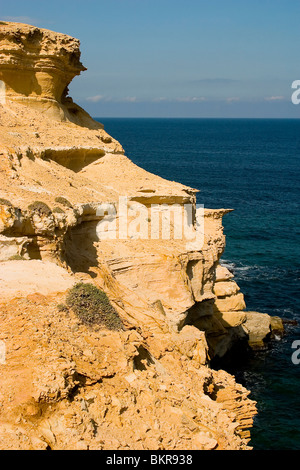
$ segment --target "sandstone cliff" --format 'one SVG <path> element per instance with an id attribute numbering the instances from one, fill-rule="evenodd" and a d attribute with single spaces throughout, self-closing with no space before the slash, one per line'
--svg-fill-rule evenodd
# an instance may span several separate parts
<path id="1" fill-rule="evenodd" d="M 247 340 L 251 346 L 261 345 L 272 332 L 272 319 L 267 315 L 245 311 L 244 298 L 231 273 L 219 263 L 226 244 L 221 219 L 230 209 L 204 209 L 200 248 L 179 237 L 164 237 L 160 228 L 154 239 L 150 236 L 104 237 L 99 234 L 99 223 L 106 220 L 105 207 L 119 209 L 125 197 L 128 204 L 130 218 L 140 208 L 143 222 L 151 222 L 153 204 L 163 216 L 169 207 L 192 207 L 191 229 L 197 233 L 196 190 L 174 182 L 167 181 L 136 166 L 125 155 L 122 146 L 68 96 L 68 83 L 85 69 L 80 61 L 79 41 L 64 35 L 18 23 L 0 23 L 0 263 L 1 323 L 0 338 L 7 351 L 1 365 L 0 447 L 24 449 L 247 449 L 255 406 L 247 391 L 225 372 L 209 369 L 210 361 L 215 357 L 223 357 L 237 340 Z M 118 332 L 82 324 L 72 311 L 59 310 L 58 305 L 64 302 L 66 291 L 79 281 L 92 283 L 105 291 L 124 324 L 124 330 Z M 170 232 L 175 233 L 179 226 L 174 217 L 170 222 Z M 115 222 L 119 230 L 122 220 L 117 214 Z"/>

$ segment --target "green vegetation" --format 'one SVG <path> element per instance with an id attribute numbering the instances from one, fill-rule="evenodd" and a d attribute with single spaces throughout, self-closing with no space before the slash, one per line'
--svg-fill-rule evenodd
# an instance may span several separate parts
<path id="1" fill-rule="evenodd" d="M 111 304 L 105 292 L 104 292 L 92 284 L 86 283 L 78 283 L 69 290 L 66 299 L 66 304 L 80 319 L 84 323 L 88 325 L 101 325 L 111 330 L 119 330 L 124 329 L 122 322 L 118 314 Z"/>
<path id="2" fill-rule="evenodd" d="M 11 260 L 24 260 L 26 259 L 22 256 L 18 254 L 14 255 L 13 255 L 8 259 Z"/>
<path id="3" fill-rule="evenodd" d="M 60 196 L 55 198 L 55 202 L 70 208 L 72 208 L 72 204 L 65 198 Z"/>
<path id="4" fill-rule="evenodd" d="M 68 308 L 65 304 L 61 303 L 56 305 L 58 306 L 57 307 L 58 311 L 63 312 L 68 312 L 69 309 Z"/>
<path id="5" fill-rule="evenodd" d="M 33 161 L 35 161 L 35 157 L 33 152 L 29 147 L 26 151 L 26 154 L 27 158 L 28 158 Z"/>
<path id="6" fill-rule="evenodd" d="M 33 212 L 37 212 L 40 214 L 46 215 L 50 215 L 51 214 L 51 210 L 48 205 L 41 201 L 36 201 L 34 202 L 28 206 L 28 209 Z"/>
<path id="7" fill-rule="evenodd" d="M 58 213 L 65 214 L 65 212 L 62 208 L 58 207 L 54 207 L 53 209 L 53 213 Z"/>
<path id="8" fill-rule="evenodd" d="M 12 203 L 9 201 L 5 199 L 1 198 L 0 199 L 0 205 L 5 205 L 11 207 L 12 207 Z"/>

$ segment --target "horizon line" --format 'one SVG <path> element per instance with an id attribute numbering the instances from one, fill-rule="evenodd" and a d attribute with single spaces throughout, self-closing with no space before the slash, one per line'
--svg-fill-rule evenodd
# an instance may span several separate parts
<path id="1" fill-rule="evenodd" d="M 259 120 L 300 120 L 300 116 L 298 117 L 199 117 L 165 116 L 98 116 L 96 117 L 92 116 L 93 119 L 221 119 L 236 120 L 240 119 L 240 120 L 244 119 Z"/>

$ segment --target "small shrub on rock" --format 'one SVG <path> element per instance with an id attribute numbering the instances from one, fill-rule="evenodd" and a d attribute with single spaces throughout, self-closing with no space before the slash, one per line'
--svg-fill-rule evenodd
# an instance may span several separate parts
<path id="1" fill-rule="evenodd" d="M 119 330 L 123 329 L 123 324 L 118 314 L 110 302 L 105 292 L 104 292 L 92 284 L 86 283 L 78 283 L 69 290 L 66 299 L 66 304 L 80 319 L 84 323 L 88 325 L 102 325 L 111 330 Z"/>
<path id="2" fill-rule="evenodd" d="M 12 203 L 6 199 L 2 198 L 0 198 L 0 205 L 5 205 L 11 207 L 12 207 Z"/>
<path id="3" fill-rule="evenodd" d="M 53 209 L 53 213 L 56 213 L 65 214 L 65 212 L 62 208 L 58 207 L 54 207 Z"/>
<path id="4" fill-rule="evenodd" d="M 60 196 L 55 198 L 55 202 L 60 204 L 69 208 L 72 208 L 72 204 L 65 198 Z"/>
<path id="5" fill-rule="evenodd" d="M 57 308 L 59 312 L 68 312 L 69 309 L 68 308 L 65 304 L 61 303 L 59 304 L 57 304 Z"/>
<path id="6" fill-rule="evenodd" d="M 25 258 L 19 254 L 15 254 L 15 255 L 10 256 L 8 260 L 12 261 L 13 260 L 25 260 Z"/>
<path id="7" fill-rule="evenodd" d="M 51 215 L 51 210 L 47 204 L 41 201 L 36 201 L 34 202 L 28 206 L 28 209 L 33 212 L 37 212 L 40 214 L 47 215 L 47 216 Z"/>

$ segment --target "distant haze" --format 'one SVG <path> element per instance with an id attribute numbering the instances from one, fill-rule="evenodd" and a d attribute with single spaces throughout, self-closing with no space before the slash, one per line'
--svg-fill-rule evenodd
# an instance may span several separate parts
<path id="1" fill-rule="evenodd" d="M 88 69 L 70 85 L 70 93 L 74 100 L 94 116 L 123 117 L 253 117 L 300 118 L 300 105 L 294 105 L 291 100 L 292 90 L 291 85 L 294 80 L 300 80 L 299 59 L 300 29 L 300 2 L 293 0 L 151 0 L 114 0 L 80 1 L 24 2 L 18 0 L 2 4 L 0 20 L 28 23 L 77 37 L 81 41 L 82 61 Z"/>

